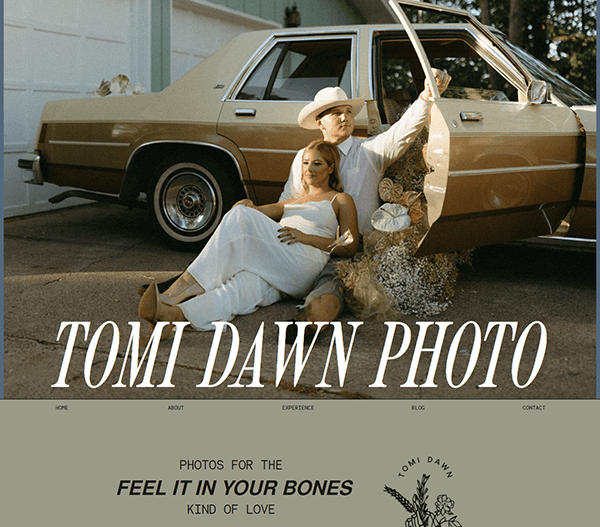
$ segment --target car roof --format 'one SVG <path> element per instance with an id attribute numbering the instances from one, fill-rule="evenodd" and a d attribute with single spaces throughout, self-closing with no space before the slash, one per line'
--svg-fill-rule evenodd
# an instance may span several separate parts
<path id="1" fill-rule="evenodd" d="M 387 24 L 365 24 L 349 25 L 327 26 L 302 27 L 290 28 L 280 28 L 264 30 L 260 30 L 252 32 L 257 35 L 299 35 L 308 34 L 312 35 L 320 33 L 332 33 L 351 32 L 377 30 L 404 30 L 403 26 L 399 23 L 389 23 Z M 422 30 L 463 29 L 469 27 L 473 26 L 467 23 L 441 24 L 442 23 L 431 23 L 427 24 L 412 24 L 417 31 Z"/>

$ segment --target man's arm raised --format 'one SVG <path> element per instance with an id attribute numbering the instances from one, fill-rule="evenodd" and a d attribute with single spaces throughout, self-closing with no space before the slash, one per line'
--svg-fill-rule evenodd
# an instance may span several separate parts
<path id="1" fill-rule="evenodd" d="M 427 80 L 424 89 L 417 99 L 395 124 L 388 130 L 365 141 L 364 147 L 372 153 L 371 161 L 382 175 L 389 165 L 401 157 L 419 134 L 429 118 L 429 112 L 432 102 L 433 92 Z M 445 91 L 451 79 L 449 75 L 437 69 L 433 69 L 435 79 L 440 95 Z"/>

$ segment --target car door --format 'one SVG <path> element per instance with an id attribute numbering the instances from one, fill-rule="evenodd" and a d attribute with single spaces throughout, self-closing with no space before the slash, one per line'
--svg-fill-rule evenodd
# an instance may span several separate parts
<path id="1" fill-rule="evenodd" d="M 350 98 L 355 96 L 355 78 L 356 32 L 341 31 L 336 33 L 315 35 L 287 33 L 283 32 L 269 41 L 232 86 L 223 105 L 218 124 L 218 133 L 229 138 L 238 145 L 247 163 L 250 180 L 248 186 L 253 189 L 256 203 L 263 204 L 277 201 L 287 179 L 292 162 L 297 152 L 313 140 L 323 138 L 320 130 L 305 130 L 298 125 L 297 116 L 301 109 L 314 99 L 314 95 L 321 89 L 330 86 L 341 86 Z M 364 116 L 358 118 L 357 128 L 367 125 Z"/>
<path id="2" fill-rule="evenodd" d="M 424 46 L 402 7 L 449 12 L 471 22 L 472 47 L 514 92 L 510 98 L 503 93 L 498 96 L 469 96 L 471 88 L 461 90 L 451 82 L 452 89 L 442 98 L 436 88 L 430 115 L 427 162 L 432 171 L 425 177 L 424 192 L 427 203 L 427 232 L 421 241 L 417 254 L 422 255 L 509 241 L 553 233 L 579 197 L 583 173 L 584 135 L 573 112 L 563 104 L 547 102 L 543 92 L 545 85 L 533 79 L 518 60 L 465 11 L 425 6 L 422 2 L 391 1 L 390 5 L 409 36 L 426 78 L 432 81 L 431 63 L 424 48 L 439 49 L 431 45 Z M 535 89 L 542 91 L 538 101 L 533 100 Z"/>

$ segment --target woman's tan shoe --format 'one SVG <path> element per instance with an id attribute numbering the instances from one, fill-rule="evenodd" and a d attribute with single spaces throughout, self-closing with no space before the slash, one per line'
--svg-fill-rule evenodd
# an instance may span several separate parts
<path id="1" fill-rule="evenodd" d="M 178 275 L 163 282 L 157 283 L 157 285 L 160 293 L 164 293 L 167 289 L 173 285 L 173 283 L 182 275 Z M 138 292 L 139 296 L 143 296 L 143 295 L 148 288 L 150 284 L 143 284 L 138 288 Z"/>
<path id="2" fill-rule="evenodd" d="M 142 297 L 138 309 L 138 313 L 141 318 L 153 324 L 160 320 L 169 322 L 182 321 L 186 320 L 181 309 L 179 307 L 162 302 L 157 284 L 153 282 L 148 288 Z"/>
<path id="3" fill-rule="evenodd" d="M 160 303 L 158 287 L 156 283 L 152 282 L 146 290 L 140 302 L 138 310 L 138 314 L 142 319 L 152 323 L 156 322 Z"/>
<path id="4" fill-rule="evenodd" d="M 159 295 L 160 302 L 170 306 L 174 306 L 195 296 L 205 293 L 204 289 L 194 278 L 188 271 L 185 271 L 173 284 L 165 293 Z"/>

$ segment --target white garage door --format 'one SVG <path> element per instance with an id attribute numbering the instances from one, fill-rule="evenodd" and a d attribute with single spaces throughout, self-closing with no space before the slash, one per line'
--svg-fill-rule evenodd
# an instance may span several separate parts
<path id="1" fill-rule="evenodd" d="M 174 81 L 239 34 L 249 31 L 277 28 L 282 26 L 273 22 L 237 11 L 199 0 L 173 0 L 171 47 L 171 81 Z"/>
<path id="2" fill-rule="evenodd" d="M 41 211 L 57 207 L 46 202 L 48 198 L 64 190 L 52 185 L 37 186 L 23 184 L 17 164 L 18 156 L 33 149 L 33 143 L 42 108 L 47 101 L 67 98 L 90 97 L 103 79 L 109 79 L 120 73 L 128 75 L 134 83 L 140 83 L 149 89 L 150 77 L 150 12 L 148 3 L 134 0 L 4 0 L 4 199 L 5 217 Z M 75 200 L 68 200 L 62 203 L 66 206 L 76 204 Z"/>

